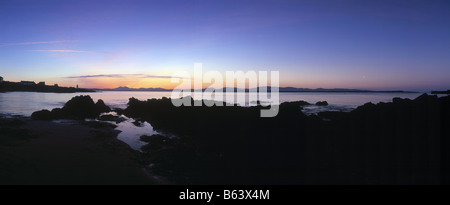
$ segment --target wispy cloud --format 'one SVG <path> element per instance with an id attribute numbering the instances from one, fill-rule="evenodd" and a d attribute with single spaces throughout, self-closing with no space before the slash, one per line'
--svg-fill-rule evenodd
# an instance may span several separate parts
<path id="1" fill-rule="evenodd" d="M 103 52 L 93 51 L 77 50 L 33 50 L 31 51 L 42 52 L 47 52 L 64 53 L 105 53 Z"/>
<path id="2" fill-rule="evenodd" d="M 7 46 L 12 46 L 29 45 L 46 44 L 52 44 L 68 42 L 73 42 L 77 40 L 59 40 L 57 41 L 48 41 L 32 42 L 26 42 L 10 43 L 0 43 L 0 47 Z"/>
<path id="3" fill-rule="evenodd" d="M 142 74 L 99 74 L 97 75 L 90 75 L 72 76 L 63 77 L 66 78 L 84 79 L 89 78 L 183 78 L 181 77 L 165 76 L 161 76 Z"/>

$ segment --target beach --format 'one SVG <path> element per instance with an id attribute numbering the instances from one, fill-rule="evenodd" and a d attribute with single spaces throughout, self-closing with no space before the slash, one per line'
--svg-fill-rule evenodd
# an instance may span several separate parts
<path id="1" fill-rule="evenodd" d="M 0 173 L 0 184 L 18 184 L 22 185 L 35 184 L 43 185 L 48 184 L 56 185 L 97 184 L 118 184 L 122 185 L 141 184 L 158 184 L 159 182 L 146 173 L 143 166 L 138 163 L 138 153 L 132 149 L 126 144 L 116 138 L 118 132 L 108 125 L 95 123 L 88 124 L 81 121 L 38 121 L 23 117 L 14 118 L 0 118 L 0 162 L 1 166 Z"/>

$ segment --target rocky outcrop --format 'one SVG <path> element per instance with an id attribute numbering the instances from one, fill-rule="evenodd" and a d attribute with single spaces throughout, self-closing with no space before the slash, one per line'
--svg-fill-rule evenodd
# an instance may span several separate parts
<path id="1" fill-rule="evenodd" d="M 40 110 L 42 111 L 37 111 L 32 113 L 31 118 L 37 120 L 53 120 L 54 118 L 52 114 L 49 110 Z"/>
<path id="2" fill-rule="evenodd" d="M 126 119 L 122 117 L 109 114 L 105 115 L 102 115 L 97 118 L 98 120 L 103 121 L 112 121 L 116 123 L 116 124 L 126 121 Z"/>
<path id="3" fill-rule="evenodd" d="M 170 133 L 176 136 L 171 138 L 158 135 L 141 137 L 141 140 L 150 143 L 141 148 L 143 154 L 155 173 L 182 184 L 227 184 L 231 183 L 242 184 L 419 184 L 450 184 L 450 155 L 448 149 L 450 145 L 450 97 L 437 97 L 424 94 L 413 100 L 397 98 L 388 103 L 367 103 L 350 112 L 329 111 L 307 116 L 300 111 L 305 102 L 297 102 L 281 103 L 278 116 L 271 118 L 259 118 L 260 107 L 218 106 L 186 106 L 174 107 L 168 99 L 155 99 L 144 101 L 130 98 L 129 107 L 123 112 L 130 117 L 139 117 L 149 122 L 155 130 Z"/>
<path id="4" fill-rule="evenodd" d="M 39 120 L 43 120 L 66 119 L 78 119 L 80 120 L 88 118 L 94 118 L 98 117 L 101 113 L 108 112 L 111 110 L 108 106 L 106 106 L 102 100 L 98 100 L 96 104 L 89 95 L 84 96 L 82 95 L 74 97 L 65 104 L 63 108 L 56 108 L 51 111 L 47 110 L 43 110 L 34 112 L 31 116 L 32 119 Z"/>

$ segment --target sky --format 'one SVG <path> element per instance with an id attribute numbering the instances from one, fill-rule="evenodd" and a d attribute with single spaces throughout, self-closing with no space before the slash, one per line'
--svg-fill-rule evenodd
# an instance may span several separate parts
<path id="1" fill-rule="evenodd" d="M 193 71 L 195 63 L 202 63 L 204 72 L 211 70 L 222 72 L 229 71 L 280 71 L 280 86 L 306 88 L 345 88 L 383 90 L 409 90 L 422 91 L 450 89 L 450 0 L 392 0 L 388 1 L 326 0 L 258 0 L 152 1 L 128 1 L 61 0 L 47 1 L 1 0 L 0 5 L 0 75 L 9 81 L 31 80 L 66 86 L 79 86 L 84 88 L 147 87 L 174 88 L 177 84 L 171 83 L 169 76 L 178 71 Z"/>

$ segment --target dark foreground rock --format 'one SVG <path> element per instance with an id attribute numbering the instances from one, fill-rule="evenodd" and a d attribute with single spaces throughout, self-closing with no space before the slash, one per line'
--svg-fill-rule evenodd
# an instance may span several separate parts
<path id="1" fill-rule="evenodd" d="M 93 122 L 96 124 L 101 123 L 106 126 L 91 126 L 90 122 L 57 123 L 49 121 L 43 121 L 24 119 L 19 121 L 12 119 L 0 120 L 0 185 L 146 185 L 159 183 L 143 171 L 144 166 L 138 163 L 137 159 L 139 154 L 123 142 L 117 139 L 117 131 L 101 122 Z"/>
<path id="2" fill-rule="evenodd" d="M 107 106 L 106 106 L 102 100 L 98 100 L 96 104 L 89 95 L 85 96 L 82 95 L 74 97 L 65 104 L 63 108 L 56 108 L 51 111 L 45 110 L 37 111 L 32 114 L 30 118 L 37 120 L 43 120 L 66 119 L 77 119 L 94 118 L 98 117 L 101 113 L 105 112 L 109 112 L 111 109 Z"/>
<path id="3" fill-rule="evenodd" d="M 97 118 L 98 120 L 105 121 L 112 121 L 116 123 L 117 124 L 125 121 L 126 119 L 122 117 L 114 115 L 108 114 L 106 115 L 102 115 Z"/>
<path id="4" fill-rule="evenodd" d="M 336 112 L 325 112 L 318 115 L 305 116 L 301 111 L 301 103 L 281 103 L 278 116 L 271 118 L 261 118 L 258 113 L 262 107 L 241 107 L 237 106 L 225 107 L 188 106 L 174 107 L 169 99 L 140 101 L 135 99 L 130 99 L 129 106 L 124 112 L 128 117 L 139 117 L 151 123 L 155 130 L 177 134 L 175 139 L 162 136 L 142 137 L 150 144 L 142 148 L 143 154 L 148 162 L 153 164 L 152 171 L 181 184 L 448 184 L 450 177 L 450 136 L 450 97 L 438 97 L 424 94 L 413 100 L 395 98 L 392 103 L 367 103 L 348 113 Z"/>
<path id="5" fill-rule="evenodd" d="M 450 96 L 440 97 L 424 94 L 413 100 L 396 98 L 390 103 L 367 103 L 350 112 L 323 112 L 316 115 L 305 116 L 302 112 L 302 106 L 309 104 L 303 101 L 280 103 L 279 114 L 271 118 L 260 118 L 260 111 L 267 108 L 260 106 L 249 107 L 231 106 L 185 106 L 175 107 L 169 98 L 140 101 L 131 97 L 127 108 L 122 112 L 127 116 L 149 122 L 155 130 L 161 133 L 171 133 L 177 137 L 158 135 L 141 137 L 149 144 L 142 147 L 139 162 L 145 164 L 152 164 L 151 172 L 180 184 L 450 184 Z M 33 113 L 34 118 L 49 119 L 98 117 L 99 113 L 108 109 L 100 103 L 94 103 L 90 97 L 79 97 L 61 109 Z M 10 130 L 1 130 L 5 132 L 15 133 Z"/>
<path id="6" fill-rule="evenodd" d="M 51 120 L 55 119 L 55 118 L 51 111 L 47 110 L 40 110 L 42 111 L 37 111 L 32 113 L 31 118 L 37 120 Z"/>
<path id="7" fill-rule="evenodd" d="M 3 147 L 6 146 L 14 146 L 35 137 L 33 135 L 29 133 L 29 130 L 23 128 L 28 124 L 23 120 L 21 119 L 6 119 L 0 118 L 0 150 L 5 148 Z M 0 165 L 2 165 L 1 162 Z"/>

